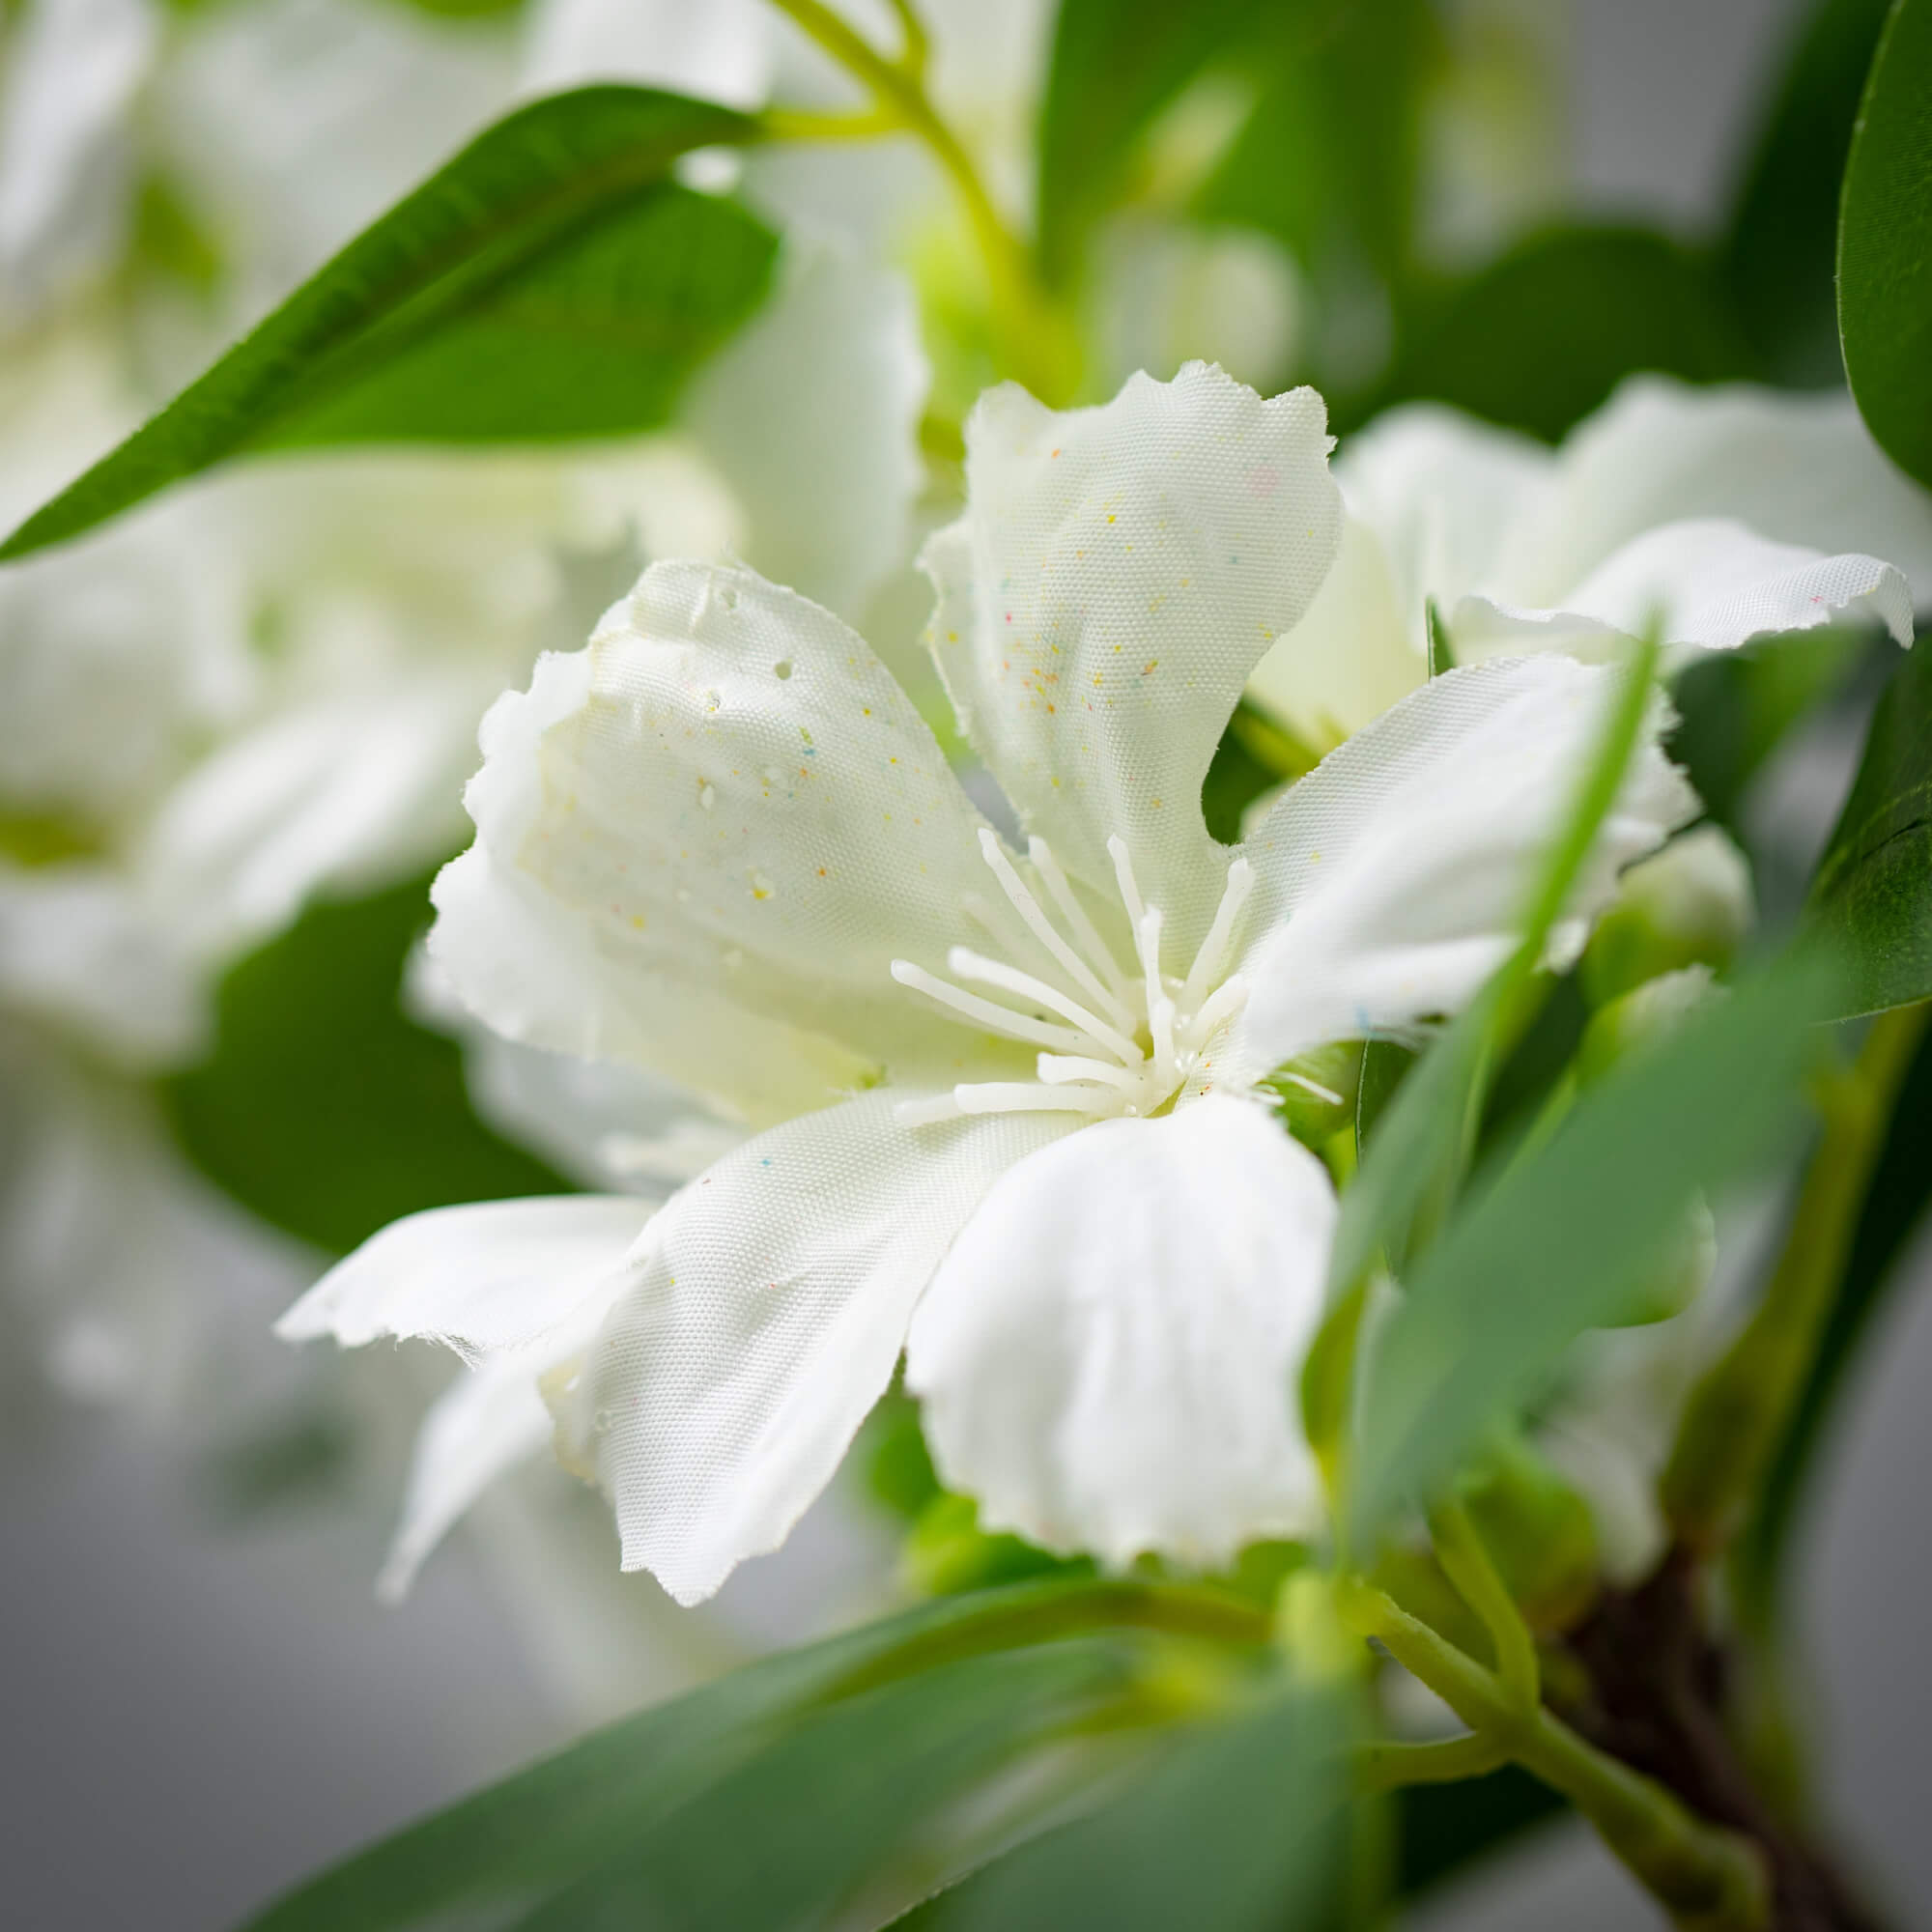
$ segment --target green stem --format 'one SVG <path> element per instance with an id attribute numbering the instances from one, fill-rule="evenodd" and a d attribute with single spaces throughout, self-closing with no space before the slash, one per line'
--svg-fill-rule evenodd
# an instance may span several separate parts
<path id="1" fill-rule="evenodd" d="M 1693 1389 L 1660 1490 L 1664 1512 L 1677 1537 L 1706 1554 L 1727 1544 L 1741 1525 L 1790 1420 L 1844 1274 L 1864 1201 L 1901 1084 L 1932 1010 L 1922 1002 L 1877 1017 L 1852 1068 L 1829 1083 L 1822 1096 L 1823 1132 L 1806 1173 L 1785 1246 L 1763 1299 L 1735 1342 Z"/>
<path id="2" fill-rule="evenodd" d="M 1358 1760 L 1358 1775 L 1369 1789 L 1387 1790 L 1421 1783 L 1455 1782 L 1491 1774 L 1509 1761 L 1508 1754 L 1496 1740 L 1474 1731 L 1444 1740 L 1420 1743 L 1378 1743 L 1362 1747 Z"/>
<path id="3" fill-rule="evenodd" d="M 1742 1836 L 1699 1821 L 1663 1786 L 1599 1750 L 1542 1706 L 1525 1711 L 1494 1675 L 1369 1584 L 1350 1579 L 1338 1591 L 1340 1611 L 1360 1635 L 1375 1638 L 1498 1752 L 1565 1795 L 1595 1826 L 1608 1846 L 1683 1926 L 1702 1932 L 1761 1932 L 1769 1920 L 1768 1874 L 1755 1849 Z"/>
<path id="4" fill-rule="evenodd" d="M 923 141 L 948 175 L 960 198 L 987 270 L 995 323 L 1009 365 L 1045 402 L 1061 403 L 1071 385 L 1067 332 L 1034 276 L 1028 251 L 1001 215 L 964 144 L 932 104 L 923 82 L 925 48 L 923 34 L 908 5 L 898 9 L 906 33 L 906 52 L 897 60 L 883 54 L 821 0 L 770 0 L 806 34 L 865 85 L 895 123 Z M 797 115 L 783 109 L 765 120 L 775 135 L 800 124 Z"/>
<path id="5" fill-rule="evenodd" d="M 1481 1620 L 1494 1647 L 1501 1687 L 1520 1712 L 1533 1712 L 1541 1703 L 1540 1670 L 1534 1636 L 1493 1565 L 1465 1511 L 1458 1504 L 1444 1502 L 1430 1512 L 1429 1522 L 1437 1559 L 1452 1583 Z"/>

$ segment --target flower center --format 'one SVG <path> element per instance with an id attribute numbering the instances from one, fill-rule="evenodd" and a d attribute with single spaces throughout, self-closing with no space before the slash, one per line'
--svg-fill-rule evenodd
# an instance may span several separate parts
<path id="1" fill-rule="evenodd" d="M 1247 986 L 1239 975 L 1222 978 L 1237 922 L 1254 886 L 1253 868 L 1244 858 L 1232 862 L 1220 905 L 1184 979 L 1161 973 L 1162 913 L 1142 899 L 1124 839 L 1108 839 L 1120 898 L 1137 952 L 1133 970 L 1122 966 L 1096 929 L 1042 838 L 1030 838 L 1028 857 L 1052 914 L 1021 876 L 990 828 L 980 834 L 985 863 L 1050 964 L 1043 974 L 1033 973 L 960 946 L 948 952 L 949 980 L 901 958 L 891 963 L 894 979 L 977 1028 L 1040 1047 L 1034 1081 L 965 1083 L 935 1098 L 899 1103 L 897 1119 L 914 1126 L 977 1114 L 1028 1111 L 1065 1112 L 1096 1118 L 1146 1117 L 1168 1105 L 1193 1072 L 1208 1040 L 1245 1003 Z M 981 986 L 1025 1004 L 1016 1007 L 967 989 Z"/>

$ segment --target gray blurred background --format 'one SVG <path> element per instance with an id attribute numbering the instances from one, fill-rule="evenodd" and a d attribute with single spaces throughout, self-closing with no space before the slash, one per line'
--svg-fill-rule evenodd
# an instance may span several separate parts
<path id="1" fill-rule="evenodd" d="M 300 1511 L 241 1532 L 216 1513 L 197 1464 L 155 1452 L 134 1430 L 78 1415 L 0 1457 L 0 1916 L 20 1928 L 196 1932 L 222 1925 L 313 1866 L 571 1735 L 581 1712 L 654 1690 L 649 1663 L 620 1661 L 621 1683 L 539 1682 L 513 1594 L 492 1586 L 491 1566 L 549 1560 L 508 1523 L 442 1553 L 401 1611 L 379 1609 L 369 1590 L 384 1533 L 382 1512 L 347 1506 Z M 1811 1524 L 1805 1613 L 1824 1773 L 1843 1830 L 1899 1924 L 1932 1923 L 1932 1839 L 1920 1818 L 1928 1786 L 1919 1742 L 1932 1734 L 1932 1672 L 1923 1663 L 1920 1605 L 1932 1594 L 1932 1547 L 1918 1471 L 1932 1464 L 1932 1243 L 1921 1236 L 1888 1327 L 1871 1340 Z M 1799 0 L 1575 0 L 1571 92 L 1577 191 L 1587 208 L 1657 214 L 1693 234 L 1719 205 L 1756 99 L 1799 11 Z M 1582 1830 L 1557 1828 L 1505 1871 L 1474 1873 L 1415 1916 L 1425 1932 L 1634 1932 L 1662 1923 Z M 730 1587 L 740 1627 L 834 1615 L 849 1544 L 823 1527 L 786 1559 L 752 1565 Z M 584 1616 L 649 1621 L 665 1614 L 647 1583 L 616 1581 Z"/>

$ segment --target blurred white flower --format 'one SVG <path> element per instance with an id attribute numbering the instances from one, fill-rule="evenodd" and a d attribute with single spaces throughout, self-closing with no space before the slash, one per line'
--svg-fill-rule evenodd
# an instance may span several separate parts
<path id="1" fill-rule="evenodd" d="M 1349 509 L 1340 560 L 1309 618 L 1259 668 L 1252 694 L 1318 749 L 1337 741 L 1426 677 L 1428 603 L 1435 601 L 1458 663 L 1550 649 L 1598 658 L 1656 622 L 1674 652 L 1732 648 L 1758 635 L 1813 627 L 1847 614 L 1882 621 L 1902 643 L 1912 639 L 1913 592 L 1932 593 L 1932 498 L 1894 469 L 1871 440 L 1848 397 L 1781 395 L 1741 387 L 1697 388 L 1646 376 L 1631 380 L 1556 451 L 1434 405 L 1394 410 L 1349 441 L 1335 466 Z"/>
<path id="2" fill-rule="evenodd" d="M 1010 386 L 984 397 L 968 429 L 968 513 L 927 545 L 935 655 L 967 731 L 1031 835 L 1022 858 L 980 816 L 884 666 L 832 614 L 742 570 L 656 565 L 578 654 L 552 658 L 492 711 L 468 802 L 480 836 L 439 883 L 432 954 L 463 998 L 509 1038 L 649 1070 L 766 1129 L 704 1171 L 651 1219 L 636 1200 L 587 1198 L 450 1210 L 399 1224 L 347 1261 L 285 1318 L 289 1336 L 431 1335 L 517 1364 L 503 1383 L 550 1376 L 568 1449 L 614 1494 L 627 1567 L 648 1567 L 681 1602 L 707 1597 L 743 1557 L 776 1547 L 831 1475 L 903 1349 L 943 1479 L 980 1497 L 984 1523 L 1122 1562 L 1142 1549 L 1214 1563 L 1253 1537 L 1312 1527 L 1321 1489 L 1284 1391 L 1318 1317 L 1335 1199 L 1324 1168 L 1258 1104 L 1254 1081 L 1304 1046 L 1372 1031 L 1404 1034 L 1463 1002 L 1505 953 L 1525 873 L 1560 820 L 1612 674 L 1558 658 L 1439 678 L 1332 755 L 1235 851 L 1210 839 L 1197 805 L 1206 768 L 1247 672 L 1317 594 L 1340 524 L 1319 398 L 1304 389 L 1269 402 L 1198 364 L 1167 385 L 1138 377 L 1107 407 L 1056 414 Z M 1648 743 L 1553 945 L 1573 956 L 1622 863 L 1654 848 L 1694 801 Z"/>

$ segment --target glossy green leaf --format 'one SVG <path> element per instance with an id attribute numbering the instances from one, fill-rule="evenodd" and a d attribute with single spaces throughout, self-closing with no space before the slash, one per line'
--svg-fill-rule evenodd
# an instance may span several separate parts
<path id="1" fill-rule="evenodd" d="M 1380 401 L 1423 398 L 1442 401 L 1553 441 L 1602 403 L 1624 377 L 1649 369 L 1707 383 L 1756 374 L 1757 359 L 1713 270 L 1697 255 L 1655 232 L 1628 227 L 1575 227 L 1530 238 L 1416 324 Z"/>
<path id="2" fill-rule="evenodd" d="M 1843 948 L 1850 968 L 1846 1013 L 1867 1013 L 1932 996 L 1932 653 L 1922 644 L 1901 655 L 1872 721 L 1857 779 L 1817 870 L 1812 895 L 1812 916 Z"/>
<path id="3" fill-rule="evenodd" d="M 651 90 L 607 85 L 554 97 L 518 109 L 483 134 L 356 238 L 160 412 L 18 527 L 0 549 L 0 560 L 73 537 L 161 489 L 244 451 L 305 443 L 424 437 L 495 440 L 639 431 L 662 422 L 681 381 L 758 305 L 769 276 L 776 238 L 739 207 L 675 186 L 668 170 L 688 150 L 752 138 L 755 124 L 724 108 Z"/>
<path id="4" fill-rule="evenodd" d="M 1932 0 L 1894 0 L 1864 91 L 1845 175 L 1838 236 L 1838 318 L 1846 371 L 1855 399 L 1874 437 L 1899 466 L 1920 482 L 1932 487 Z"/>
<path id="5" fill-rule="evenodd" d="M 411 1024 L 400 1009 L 401 986 L 408 953 L 428 922 L 427 880 L 416 880 L 364 900 L 315 905 L 280 937 L 229 971 L 217 992 L 215 1044 L 208 1061 L 169 1080 L 164 1093 L 179 1139 L 199 1167 L 252 1212 L 329 1251 L 345 1252 L 401 1215 L 446 1203 L 569 1191 L 569 1183 L 480 1124 L 469 1107 L 457 1043 Z"/>
<path id="6" fill-rule="evenodd" d="M 1725 1000 L 1692 1013 L 1662 1047 L 1629 1058 L 1585 1094 L 1548 1139 L 1517 1160 L 1502 1150 L 1476 1179 L 1468 1206 L 1416 1268 L 1368 1364 L 1350 1515 L 1352 1533 L 1369 1547 L 1403 1501 L 1440 1483 L 1493 1417 L 1532 1398 L 1577 1333 L 1617 1321 L 1647 1279 L 1695 1192 L 1717 1190 L 1774 1146 L 1799 1114 L 1802 1076 L 1815 1048 L 1814 1024 L 1837 1010 L 1843 976 L 1823 949 L 1794 954 Z"/>
<path id="7" fill-rule="evenodd" d="M 813 1922 L 868 1876 L 875 1877 L 911 1833 L 944 1804 L 1130 1685 L 1130 1657 L 1119 1644 L 1090 1637 L 967 1659 L 894 1682 L 814 1713 L 649 1829 L 636 1833 L 622 1849 L 517 1922 L 518 1932 L 634 1932 L 640 1927 L 730 1927 L 732 1932 L 774 1932 Z"/>
<path id="8" fill-rule="evenodd" d="M 1739 187 L 1718 263 L 1742 326 L 1776 381 L 1801 387 L 1835 385 L 1841 375 L 1836 311 L 1835 264 L 1839 192 L 1859 103 L 1890 0 L 1818 0 L 1795 36 Z"/>
<path id="9" fill-rule="evenodd" d="M 336 1865 L 264 1911 L 249 1932 L 376 1932 L 446 1924 L 458 1909 L 536 1905 L 605 1864 L 790 1734 L 792 1719 L 810 1708 L 966 1659 L 1092 1633 L 1154 1627 L 1250 1648 L 1266 1641 L 1266 1619 L 1245 1605 L 1202 1592 L 1133 1584 L 1051 1580 L 974 1597 L 946 1599 L 832 1639 L 772 1658 L 613 1725 Z"/>
<path id="10" fill-rule="evenodd" d="M 1035 1839 L 937 1898 L 902 1923 L 921 1932 L 1063 1932 L 1073 1926 L 1106 1926 L 1110 1932 L 1263 1932 L 1321 1922 L 1338 1889 L 1346 1843 L 1347 1709 L 1341 1697 L 1311 1689 L 1276 1694 L 1253 1712 L 1212 1725 L 1171 1752 L 1121 1798 L 1093 1815 Z"/>

